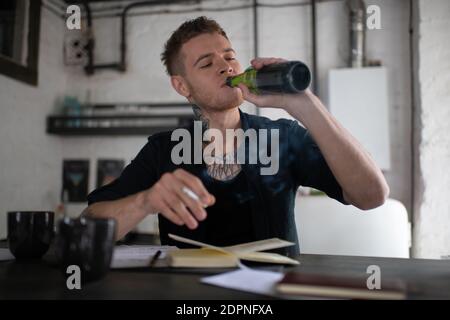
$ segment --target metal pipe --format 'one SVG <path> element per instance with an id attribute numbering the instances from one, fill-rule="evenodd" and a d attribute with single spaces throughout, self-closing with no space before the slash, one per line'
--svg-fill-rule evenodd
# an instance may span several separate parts
<path id="1" fill-rule="evenodd" d="M 191 1 L 183 0 L 161 1 L 145 1 L 132 3 L 124 7 L 123 11 L 121 15 L 121 27 L 120 62 L 116 63 L 112 63 L 95 65 L 94 60 L 94 47 L 95 43 L 93 35 L 92 20 L 92 13 L 89 4 L 87 0 L 83 0 L 82 4 L 86 12 L 87 23 L 88 27 L 88 42 L 86 46 L 88 60 L 87 64 L 84 69 L 85 69 L 86 74 L 91 75 L 98 69 L 116 69 L 123 72 L 126 70 L 126 19 L 127 12 L 133 8 L 141 6 L 151 6 L 158 5 L 171 4 L 185 2 L 193 2 Z"/>
<path id="2" fill-rule="evenodd" d="M 418 159 L 418 148 L 416 144 L 418 139 L 416 136 L 416 128 L 420 125 L 419 120 L 416 120 L 419 104 L 419 100 L 416 88 L 417 75 L 416 70 L 417 70 L 416 66 L 418 62 L 416 57 L 415 50 L 417 43 L 417 39 L 418 35 L 417 30 L 417 3 L 413 0 L 409 0 L 409 48 L 410 70 L 410 97 L 411 101 L 410 130 L 411 161 L 410 178 L 411 183 L 410 198 L 410 217 L 412 231 L 415 227 L 416 204 L 417 192 L 418 192 L 416 171 Z M 412 239 L 411 251 L 415 246 L 415 236 Z"/>
<path id="3" fill-rule="evenodd" d="M 311 29 L 312 35 L 311 33 L 312 41 L 312 89 L 313 93 L 318 94 L 317 70 L 317 47 L 316 26 L 316 0 L 311 0 Z"/>
<path id="4" fill-rule="evenodd" d="M 364 67 L 365 63 L 365 24 L 366 8 L 365 4 L 363 0 L 347 0 L 346 4 L 349 10 L 350 16 L 350 50 L 349 65 L 353 68 L 359 68 Z"/>
<path id="5" fill-rule="evenodd" d="M 258 5 L 257 0 L 253 0 L 253 28 L 254 48 L 254 56 L 255 58 L 259 56 L 259 50 L 258 33 L 259 35 L 258 28 L 258 12 L 257 7 Z"/>
<path id="6" fill-rule="evenodd" d="M 127 13 L 132 9 L 137 7 L 146 6 L 164 5 L 191 2 L 193 1 L 181 0 L 175 0 L 167 1 L 161 0 L 163 1 L 145 1 L 132 3 L 126 6 L 123 10 L 121 16 L 121 36 L 120 51 L 120 55 L 119 70 L 123 72 L 126 71 L 126 52 L 127 48 L 126 35 L 126 23 Z"/>
<path id="7" fill-rule="evenodd" d="M 258 26 L 258 11 L 257 7 L 258 5 L 257 0 L 253 0 L 253 28 L 254 56 L 255 58 L 259 57 L 259 48 L 258 33 L 259 35 Z M 259 115 L 261 114 L 260 108 L 256 108 L 256 114 Z"/>
<path id="8" fill-rule="evenodd" d="M 119 63 L 108 63 L 104 64 L 100 64 L 94 65 L 91 67 L 96 70 L 99 69 L 116 69 L 120 70 L 120 66 Z"/>
<path id="9" fill-rule="evenodd" d="M 93 51 L 94 41 L 92 36 L 90 36 L 90 41 L 88 47 L 88 65 L 84 68 L 88 74 L 92 74 L 97 69 L 103 69 L 110 68 L 119 70 L 125 73 L 126 69 L 126 63 L 127 41 L 126 35 L 127 21 L 127 15 L 131 9 L 139 7 L 147 6 L 166 5 L 184 3 L 198 3 L 200 0 L 174 0 L 168 1 L 160 0 L 158 1 L 146 1 L 136 2 L 126 5 L 120 15 L 121 21 L 120 59 L 119 63 L 114 63 L 99 65 L 94 65 Z M 256 58 L 259 54 L 258 23 L 258 12 L 257 7 L 261 5 L 257 3 L 257 0 L 253 0 L 254 30 L 254 53 Z M 314 14 L 313 15 L 313 88 L 317 88 L 316 77 L 316 50 L 315 9 L 316 0 L 311 0 L 314 7 L 313 10 Z M 89 30 L 92 26 L 92 18 L 91 11 L 87 2 L 87 0 L 83 0 L 87 15 Z M 306 5 L 301 3 L 295 5 Z"/>
<path id="10" fill-rule="evenodd" d="M 87 21 L 88 27 L 88 41 L 86 47 L 88 59 L 88 62 L 84 69 L 85 69 L 85 71 L 88 75 L 92 75 L 94 71 L 93 67 L 94 63 L 94 58 L 93 54 L 94 42 L 92 28 L 92 17 L 91 12 L 88 1 L 83 1 L 83 3 L 82 4 L 86 12 Z"/>

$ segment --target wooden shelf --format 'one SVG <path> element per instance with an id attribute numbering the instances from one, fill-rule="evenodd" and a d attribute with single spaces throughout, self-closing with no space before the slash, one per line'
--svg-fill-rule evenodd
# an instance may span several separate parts
<path id="1" fill-rule="evenodd" d="M 46 132 L 50 134 L 69 136 L 89 136 L 98 135 L 102 136 L 151 135 L 159 132 L 172 130 L 178 127 L 184 126 L 188 124 L 192 121 L 194 116 L 191 110 L 191 105 L 184 103 L 121 103 L 119 104 L 96 104 L 89 108 L 78 106 L 78 108 L 69 108 L 65 111 L 67 115 L 51 115 L 47 117 Z"/>
<path id="2" fill-rule="evenodd" d="M 70 136 L 84 136 L 101 135 L 105 136 L 130 135 L 151 135 L 159 132 L 172 130 L 178 127 L 183 126 L 191 122 L 194 116 L 190 115 L 124 115 L 104 115 L 100 116 L 48 116 L 46 132 L 50 134 Z"/>

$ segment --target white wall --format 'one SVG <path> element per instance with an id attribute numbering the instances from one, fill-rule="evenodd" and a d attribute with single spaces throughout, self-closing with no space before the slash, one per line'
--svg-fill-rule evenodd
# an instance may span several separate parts
<path id="1" fill-rule="evenodd" d="M 412 186 L 411 175 L 411 94 L 409 32 L 409 1 L 405 0 L 397 1 L 386 0 L 380 1 L 365 1 L 366 5 L 375 4 L 380 5 L 382 26 L 382 30 L 367 30 L 367 55 L 369 59 L 380 59 L 383 65 L 387 67 L 388 73 L 389 131 L 390 141 L 391 169 L 385 172 L 386 179 L 391 189 L 390 197 L 402 202 L 411 215 L 411 190 Z"/>
<path id="2" fill-rule="evenodd" d="M 39 70 L 38 87 L 34 87 L 0 75 L 0 232 L 0 239 L 6 237 L 6 212 L 14 210 L 54 210 L 58 202 L 61 182 L 61 165 L 62 151 L 60 147 L 61 141 L 58 137 L 50 136 L 45 133 L 45 126 L 46 116 L 53 111 L 57 98 L 64 93 L 65 85 L 65 75 L 62 60 L 63 21 L 46 10 L 42 10 L 39 59 Z"/>
<path id="3" fill-rule="evenodd" d="M 450 19 L 448 15 L 450 11 L 450 2 L 446 0 L 438 0 L 428 1 L 420 0 L 417 5 L 419 10 L 417 60 L 418 65 L 417 76 L 418 103 L 417 122 L 418 123 L 416 144 L 418 151 L 418 161 L 416 169 L 417 182 L 414 230 L 415 256 L 423 258 L 439 258 L 450 254 L 450 205 L 448 196 L 450 188 L 450 172 L 448 168 L 450 161 L 450 137 L 449 133 L 450 113 L 450 45 L 449 41 Z"/>
<path id="4" fill-rule="evenodd" d="M 90 91 L 91 103 L 144 102 L 187 102 L 173 90 L 160 60 L 160 56 L 165 42 L 173 31 L 183 22 L 187 19 L 197 17 L 197 13 L 190 14 L 152 15 L 130 16 L 127 25 L 128 42 L 127 63 L 127 73 L 121 73 L 107 70 L 96 73 L 88 78 L 79 67 L 67 67 L 66 71 L 68 78 L 67 92 L 83 101 Z M 91 175 L 90 190 L 95 187 L 96 158 L 122 158 L 129 162 L 146 142 L 146 137 L 141 137 L 100 137 L 96 138 L 88 137 L 64 138 L 63 156 L 69 158 L 85 158 L 91 160 Z M 216 19 L 224 28 L 230 38 L 234 39 L 234 45 L 241 61 L 249 61 L 252 48 L 252 42 L 248 40 L 251 35 L 251 16 L 249 10 L 212 14 L 208 16 Z M 108 18 L 106 19 L 93 19 L 96 42 L 95 59 L 97 63 L 105 63 L 119 60 L 119 39 L 120 18 Z M 154 216 L 150 216 L 137 228 L 141 231 L 152 232 L 157 230 Z M 70 208 L 72 216 L 82 211 L 83 205 L 77 205 Z M 141 12 L 149 9 L 134 9 L 132 12 Z M 66 31 L 69 36 L 71 31 Z"/>
<path id="5" fill-rule="evenodd" d="M 366 6 L 374 4 L 379 6 L 381 11 L 381 30 L 367 30 L 366 50 L 367 58 L 379 60 L 388 69 L 389 119 L 389 133 L 391 149 L 391 170 L 384 172 L 391 190 L 390 197 L 399 200 L 406 206 L 407 210 L 411 212 L 411 147 L 410 131 L 411 105 L 409 43 L 409 0 L 365 0 Z M 261 9 L 261 38 L 260 52 L 262 56 L 279 56 L 291 59 L 299 59 L 311 65 L 312 58 L 311 54 L 310 15 L 311 8 L 308 6 L 275 9 L 269 8 Z M 347 66 L 349 41 L 348 22 L 348 14 L 343 1 L 332 1 L 318 4 L 317 13 L 318 92 L 316 92 L 326 105 L 328 100 L 328 69 Z M 263 109 L 261 114 L 274 117 L 287 116 L 286 112 L 273 109 Z"/>
<path id="6" fill-rule="evenodd" d="M 183 101 L 171 87 L 159 58 L 164 43 L 175 28 L 185 20 L 203 14 L 215 19 L 224 27 L 236 50 L 244 68 L 253 56 L 253 30 L 252 9 L 238 11 L 159 15 L 132 16 L 128 21 L 129 49 L 127 59 L 129 69 L 124 75 L 114 71 L 103 71 L 89 78 L 79 71 L 70 69 L 69 82 L 77 85 L 72 88 L 81 99 L 85 98 L 87 87 L 92 90 L 91 95 L 93 102 L 174 101 Z M 367 55 L 369 59 L 379 59 L 388 70 L 390 113 L 389 119 L 392 165 L 392 169 L 385 174 L 391 189 L 391 197 L 401 201 L 410 212 L 411 199 L 410 152 L 410 108 L 409 47 L 408 21 L 409 0 L 372 0 L 365 3 L 379 5 L 382 13 L 382 30 L 367 31 Z M 299 59 L 311 65 L 310 5 L 282 8 L 259 8 L 259 56 L 277 56 L 289 59 Z M 328 69 L 346 66 L 348 51 L 347 13 L 343 1 L 332 1 L 318 4 L 318 71 L 319 89 L 318 93 L 326 104 L 327 100 Z M 119 18 L 94 19 L 96 42 L 96 60 L 100 62 L 119 61 Z M 272 109 L 263 109 L 260 114 L 275 117 L 288 114 Z M 224 1 L 226 5 L 250 3 L 241 1 Z M 117 139 L 115 143 L 122 147 L 121 139 Z M 212 7 L 210 3 L 203 7 Z M 134 11 L 145 11 L 149 8 Z M 83 140 L 77 140 L 84 145 Z"/>
<path id="7" fill-rule="evenodd" d="M 62 158 L 91 158 L 91 190 L 94 186 L 95 159 L 107 157 L 122 158 L 128 162 L 145 143 L 147 137 L 101 137 L 69 138 L 45 135 L 45 116 L 50 113 L 54 101 L 66 94 L 77 96 L 83 103 L 89 88 L 92 103 L 119 102 L 167 102 L 184 101 L 171 88 L 159 58 L 165 41 L 173 30 L 186 19 L 204 14 L 217 20 L 224 28 L 232 41 L 242 65 L 246 67 L 253 56 L 253 30 L 252 9 L 223 12 L 207 12 L 180 14 L 131 16 L 128 20 L 128 71 L 124 74 L 114 71 L 101 71 L 90 77 L 86 76 L 79 67 L 62 67 L 62 48 L 63 36 L 68 32 L 60 20 L 43 8 L 41 37 L 45 40 L 41 43 L 40 76 L 41 80 L 39 88 L 32 88 L 0 75 L 0 87 L 2 112 L 6 112 L 1 118 L 1 161 L 22 158 L 35 146 L 36 156 L 32 159 L 19 160 L 28 163 L 33 160 L 36 175 L 15 166 L 2 166 L 0 177 L 14 187 L 0 193 L 0 212 L 21 208 L 21 204 L 34 209 L 48 203 L 51 208 L 57 200 L 60 187 Z M 391 189 L 391 197 L 400 200 L 409 208 L 410 199 L 409 114 L 410 110 L 408 74 L 408 0 L 367 0 L 365 4 L 380 4 L 382 12 L 382 30 L 368 31 L 368 58 L 379 58 L 389 70 L 391 109 L 390 119 L 392 152 L 392 170 L 386 173 Z M 259 8 L 260 56 L 278 56 L 290 59 L 300 59 L 311 65 L 310 6 L 280 8 Z M 327 69 L 346 65 L 348 41 L 347 14 L 341 1 L 318 3 L 318 16 L 319 94 L 326 103 Z M 119 60 L 119 18 L 114 18 L 94 19 L 94 31 L 96 39 L 95 60 L 100 64 Z M 235 0 L 213 3 L 207 2 L 204 7 L 239 5 L 252 2 Z M 26 185 L 26 180 L 41 185 L 39 192 Z M 26 117 L 27 125 L 25 129 L 19 129 L 20 117 Z M 82 206 L 71 207 L 72 214 L 79 214 Z M 23 190 L 20 196 L 12 197 L 19 189 Z M 24 195 L 35 200 L 23 202 Z M 16 108 L 21 108 L 21 112 L 13 112 L 12 105 Z M 25 149 L 20 141 L 28 141 Z M 277 1 L 265 1 L 272 4 Z"/>

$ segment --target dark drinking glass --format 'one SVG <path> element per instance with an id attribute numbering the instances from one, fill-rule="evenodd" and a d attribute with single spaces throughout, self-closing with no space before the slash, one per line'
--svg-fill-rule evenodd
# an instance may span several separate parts
<path id="1" fill-rule="evenodd" d="M 15 211 L 13 212 L 8 212 L 8 243 L 11 253 L 18 259 L 34 259 L 41 258 L 48 250 L 54 235 L 54 213 L 47 211 Z"/>
<path id="2" fill-rule="evenodd" d="M 66 218 L 60 221 L 58 233 L 56 240 L 56 254 L 63 272 L 66 273 L 67 268 L 71 265 L 75 265 L 79 267 L 81 272 L 81 282 L 96 280 L 102 277 L 109 271 L 115 242 L 115 232 L 116 224 L 114 219 L 88 218 L 84 218 L 74 219 Z"/>

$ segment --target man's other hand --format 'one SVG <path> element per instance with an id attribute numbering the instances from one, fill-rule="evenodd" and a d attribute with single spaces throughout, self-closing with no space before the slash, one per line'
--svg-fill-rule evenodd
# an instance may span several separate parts
<path id="1" fill-rule="evenodd" d="M 185 225 L 191 229 L 195 229 L 198 225 L 198 221 L 204 220 L 207 215 L 205 208 L 215 203 L 215 197 L 208 192 L 199 178 L 182 169 L 178 169 L 171 173 L 166 173 L 149 189 L 143 192 L 140 202 L 146 212 L 155 214 L 160 213 L 169 220 L 178 225 Z M 193 196 L 186 192 L 187 188 L 198 196 L 198 200 Z"/>

